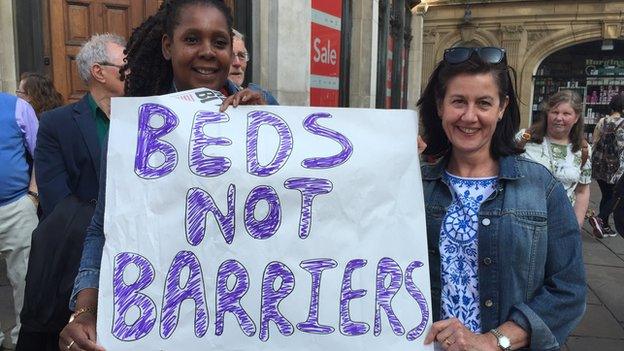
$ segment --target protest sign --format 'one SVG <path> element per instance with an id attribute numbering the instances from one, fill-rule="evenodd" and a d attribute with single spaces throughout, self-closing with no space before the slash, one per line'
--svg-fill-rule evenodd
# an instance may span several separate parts
<path id="1" fill-rule="evenodd" d="M 240 106 L 219 114 L 220 97 L 214 92 L 201 89 L 167 96 L 113 99 L 108 154 L 106 207 L 104 229 L 106 237 L 99 284 L 98 341 L 109 350 L 414 350 L 430 349 L 422 344 L 431 319 L 427 246 L 422 189 L 417 151 L 417 117 L 414 111 L 270 106 Z"/>

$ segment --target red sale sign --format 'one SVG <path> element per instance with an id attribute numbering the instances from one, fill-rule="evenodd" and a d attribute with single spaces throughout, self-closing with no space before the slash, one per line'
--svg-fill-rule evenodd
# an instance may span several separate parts
<path id="1" fill-rule="evenodd" d="M 340 64 L 341 30 L 342 4 L 342 0 L 312 0 L 311 21 L 311 59 L 310 82 L 310 106 L 338 106 L 339 100 L 339 96 L 338 92 L 339 86 Z"/>

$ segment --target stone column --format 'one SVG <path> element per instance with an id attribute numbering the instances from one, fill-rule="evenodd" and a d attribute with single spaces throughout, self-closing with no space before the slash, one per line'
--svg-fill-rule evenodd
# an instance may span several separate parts
<path id="1" fill-rule="evenodd" d="M 439 34 L 435 28 L 423 28 L 422 45 L 422 76 L 425 78 L 421 80 L 421 88 L 424 89 L 429 76 L 433 71 L 435 67 L 436 61 L 436 44 L 439 38 Z"/>
<path id="2" fill-rule="evenodd" d="M 350 86 L 349 105 L 353 107 L 374 108 L 376 95 L 377 60 L 378 48 L 378 16 L 379 4 L 378 0 L 370 1 L 352 1 L 352 25 L 350 61 Z"/>
<path id="3" fill-rule="evenodd" d="M 311 1 L 307 0 L 294 1 L 282 0 L 262 0 L 253 2 L 253 12 L 258 21 L 254 21 L 254 55 L 253 60 L 254 72 L 258 72 L 257 82 L 273 93 L 282 105 L 309 105 L 310 55 L 310 35 Z"/>
<path id="4" fill-rule="evenodd" d="M 17 86 L 16 57 L 17 54 L 15 44 L 13 5 L 13 1 L 0 1 L 0 91 L 12 93 L 13 94 Z"/>
<path id="5" fill-rule="evenodd" d="M 421 93 L 423 66 L 423 34 L 424 16 L 427 10 L 427 5 L 419 5 L 412 10 L 412 18 L 411 22 L 412 34 L 412 40 L 409 55 L 409 66 L 408 70 L 409 74 L 408 78 L 408 91 L 407 108 L 416 110 L 416 105 Z"/>
<path id="6" fill-rule="evenodd" d="M 513 24 L 511 25 L 506 25 L 502 26 L 501 30 L 502 34 L 502 47 L 506 49 L 507 57 L 508 64 L 515 69 L 518 70 L 519 66 L 518 67 L 519 59 L 521 42 L 526 35 L 526 31 L 522 25 L 518 24 Z"/>

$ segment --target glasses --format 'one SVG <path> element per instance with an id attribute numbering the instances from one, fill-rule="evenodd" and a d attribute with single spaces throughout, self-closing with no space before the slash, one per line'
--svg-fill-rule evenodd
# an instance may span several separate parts
<path id="1" fill-rule="evenodd" d="M 444 61 L 450 64 L 458 64 L 466 61 L 470 59 L 475 52 L 483 62 L 491 64 L 498 64 L 506 60 L 506 54 L 504 49 L 496 47 L 455 47 L 444 50 Z"/>
<path id="2" fill-rule="evenodd" d="M 115 67 L 119 69 L 123 68 L 123 65 L 119 65 L 115 64 L 105 61 L 103 62 L 98 62 L 96 63 L 102 66 L 108 66 Z"/>
<path id="3" fill-rule="evenodd" d="M 235 58 L 237 58 L 242 62 L 248 62 L 250 58 L 248 52 L 236 52 L 238 53 L 234 53 Z"/>

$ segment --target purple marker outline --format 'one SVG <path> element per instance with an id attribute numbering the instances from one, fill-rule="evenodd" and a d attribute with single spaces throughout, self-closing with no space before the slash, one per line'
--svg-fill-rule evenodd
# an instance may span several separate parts
<path id="1" fill-rule="evenodd" d="M 318 195 L 327 194 L 333 190 L 333 185 L 330 180 L 318 178 L 289 178 L 284 183 L 284 188 L 298 190 L 301 194 L 301 208 L 299 224 L 299 237 L 302 239 L 306 239 L 309 235 L 312 225 L 312 207 L 313 199 Z"/>
<path id="2" fill-rule="evenodd" d="M 421 311 L 422 319 L 420 324 L 408 332 L 406 337 L 408 341 L 413 341 L 419 338 L 423 334 L 430 317 L 430 313 L 426 298 L 420 289 L 414 284 L 412 274 L 415 268 L 419 268 L 425 265 L 419 261 L 413 261 L 406 270 L 405 277 L 405 285 L 408 292 L 417 302 Z"/>
<path id="3" fill-rule="evenodd" d="M 197 256 L 192 251 L 179 251 L 173 259 L 166 277 L 163 292 L 163 296 L 160 329 L 160 335 L 162 339 L 167 339 L 173 334 L 177 327 L 182 303 L 186 300 L 193 300 L 195 304 L 194 334 L 199 338 L 203 337 L 207 332 L 209 320 L 209 314 L 206 299 L 202 268 Z M 180 274 L 184 266 L 189 268 L 189 276 L 187 282 L 181 287 Z M 201 287 L 199 291 L 194 289 Z M 190 291 L 186 289 L 190 286 Z M 179 262 L 180 266 L 176 266 Z"/>
<path id="4" fill-rule="evenodd" d="M 303 332 L 325 335 L 333 333 L 335 329 L 333 327 L 325 325 L 321 325 L 318 320 L 318 314 L 320 294 L 320 287 L 322 271 L 326 269 L 332 269 L 338 266 L 336 260 L 325 258 L 315 259 L 305 260 L 300 263 L 300 267 L 309 272 L 311 276 L 311 291 L 308 317 L 306 321 L 297 324 L 297 329 Z"/>
<path id="5" fill-rule="evenodd" d="M 346 264 L 342 282 L 339 315 L 339 329 L 341 334 L 347 336 L 356 336 L 365 334 L 369 331 L 370 327 L 366 322 L 355 322 L 351 319 L 350 312 L 350 300 L 361 298 L 365 296 L 368 291 L 364 289 L 352 290 L 351 285 L 352 274 L 354 270 L 366 266 L 368 260 L 362 259 L 353 259 Z"/>
<path id="6" fill-rule="evenodd" d="M 283 316 L 279 309 L 279 305 L 281 301 L 291 294 L 295 287 L 295 278 L 293 273 L 285 264 L 278 261 L 271 261 L 265 268 L 262 281 L 261 298 L 260 324 L 259 337 L 261 341 L 265 342 L 269 340 L 270 336 L 269 328 L 269 323 L 273 321 L 282 335 L 291 336 L 294 332 L 294 328 L 291 322 Z M 276 291 L 273 286 L 276 276 L 279 276 L 282 280 L 280 287 Z M 269 291 L 272 293 L 269 296 L 265 293 Z M 273 296 L 279 292 L 279 295 Z M 282 291 L 284 287 L 285 291 Z"/>
<path id="7" fill-rule="evenodd" d="M 240 329 L 246 336 L 251 337 L 255 335 L 256 330 L 256 326 L 254 321 L 241 305 L 240 301 L 245 296 L 249 289 L 249 274 L 245 267 L 239 262 L 233 259 L 228 259 L 221 264 L 218 270 L 217 275 L 215 293 L 215 335 L 222 335 L 224 327 L 225 313 L 233 313 L 237 321 Z M 235 275 L 236 281 L 234 288 L 230 290 L 227 285 L 227 281 L 231 275 Z M 227 295 L 227 300 L 222 304 L 220 299 L 223 295 Z M 237 274 L 245 274 L 240 276 L 246 278 L 242 281 Z M 235 301 L 230 301 L 231 296 L 235 298 Z"/>
<path id="8" fill-rule="evenodd" d="M 176 168 L 178 161 L 178 154 L 175 146 L 159 138 L 171 132 L 177 127 L 179 120 L 177 116 L 172 110 L 165 106 L 152 103 L 146 103 L 139 107 L 138 129 L 134 171 L 140 178 L 149 180 L 163 177 L 169 174 Z M 149 157 L 155 151 L 161 152 L 165 157 L 163 164 L 155 168 L 149 165 Z M 160 128 L 153 128 L 149 123 L 153 115 L 161 115 L 164 119 L 164 125 Z"/>
<path id="9" fill-rule="evenodd" d="M 405 330 L 392 308 L 392 301 L 402 286 L 403 274 L 401 268 L 397 262 L 390 258 L 386 257 L 379 260 L 377 267 L 376 282 L 375 308 L 374 336 L 381 335 L 381 307 L 385 311 L 392 329 L 395 335 L 400 336 L 405 335 Z M 391 282 L 388 288 L 385 287 L 385 278 L 391 274 Z"/>
<path id="10" fill-rule="evenodd" d="M 263 240 L 272 237 L 279 229 L 281 225 L 281 204 L 276 191 L 273 187 L 266 185 L 260 185 L 251 190 L 245 202 L 244 213 L 244 222 L 246 230 L 250 236 L 256 239 Z M 259 220 L 255 219 L 255 209 L 258 202 L 264 200 L 270 205 L 267 214 L 263 219 Z"/>
<path id="11" fill-rule="evenodd" d="M 231 160 L 223 156 L 208 156 L 203 153 L 204 149 L 210 146 L 228 146 L 232 145 L 232 141 L 225 137 L 211 137 L 204 133 L 203 128 L 207 123 L 228 123 L 230 119 L 228 115 L 224 113 L 204 111 L 198 111 L 194 117 L 189 140 L 188 155 L 188 167 L 193 174 L 204 177 L 215 177 L 223 174 L 229 170 L 231 166 Z"/>
<path id="12" fill-rule="evenodd" d="M 185 206 L 185 228 L 186 238 L 190 245 L 197 246 L 202 242 L 205 236 L 206 228 L 206 217 L 208 213 L 212 213 L 219 227 L 220 232 L 228 244 L 232 244 L 235 233 L 235 206 L 236 188 L 234 184 L 230 184 L 228 188 L 227 201 L 228 210 L 226 215 L 223 214 L 210 194 L 199 188 L 192 188 L 187 191 Z"/>
<path id="13" fill-rule="evenodd" d="M 121 252 L 116 255 L 114 260 L 112 285 L 113 289 L 113 307 L 111 333 L 118 340 L 127 342 L 139 340 L 149 334 L 153 328 L 156 322 L 156 304 L 149 296 L 137 292 L 146 288 L 153 282 L 155 275 L 155 271 L 153 265 L 144 257 L 137 253 L 127 252 Z M 139 270 L 139 275 L 134 283 L 126 285 L 123 280 L 123 273 L 129 264 L 134 264 Z M 138 307 L 141 312 L 141 316 L 131 325 L 125 324 L 125 315 L 132 306 Z"/>
<path id="14" fill-rule="evenodd" d="M 292 151 L 294 142 L 291 130 L 286 122 L 282 118 L 275 114 L 265 111 L 253 111 L 248 114 L 247 134 L 246 148 L 247 146 L 247 171 L 249 174 L 261 177 L 266 177 L 274 174 L 282 168 L 290 156 Z M 273 159 L 266 165 L 260 165 L 258 161 L 258 153 L 257 153 L 259 129 L 262 124 L 268 125 L 277 130 L 280 141 L 277 151 Z"/>
<path id="15" fill-rule="evenodd" d="M 324 169 L 336 167 L 348 161 L 353 153 L 353 146 L 350 140 L 342 134 L 338 132 L 316 124 L 316 121 L 321 118 L 332 118 L 332 115 L 328 113 L 318 112 L 319 113 L 314 113 L 305 118 L 303 125 L 304 129 L 316 135 L 328 138 L 340 144 L 342 149 L 338 154 L 327 157 L 320 157 L 308 158 L 302 161 L 301 165 L 305 168 L 314 169 Z"/>

